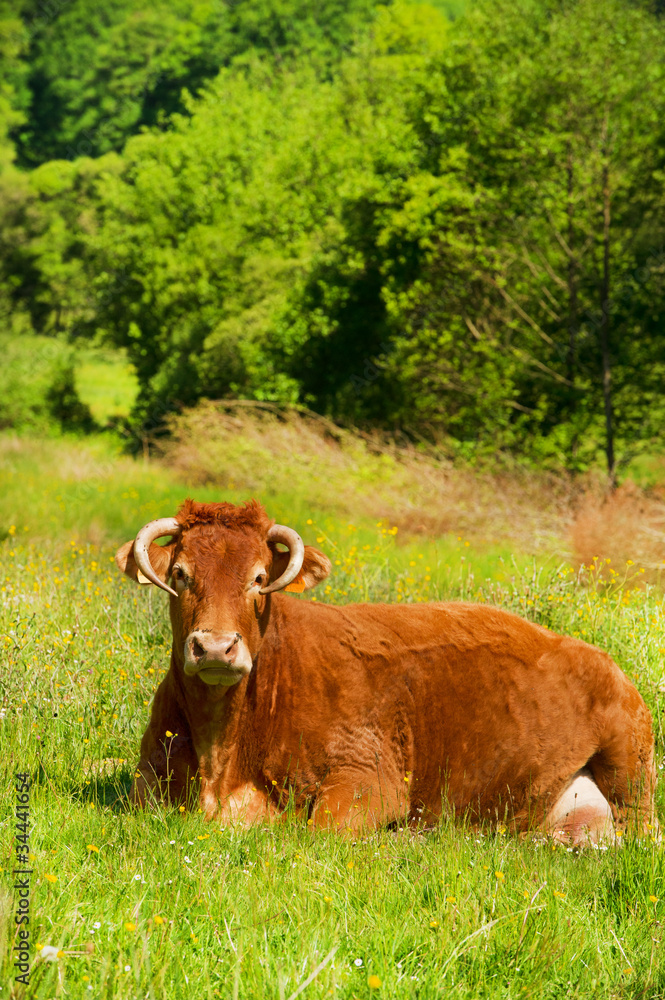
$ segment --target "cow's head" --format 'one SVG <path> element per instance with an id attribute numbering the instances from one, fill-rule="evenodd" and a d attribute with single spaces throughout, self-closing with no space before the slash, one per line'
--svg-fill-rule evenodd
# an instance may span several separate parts
<path id="1" fill-rule="evenodd" d="M 174 655 L 188 677 L 198 677 L 207 684 L 231 686 L 250 673 L 268 623 L 271 593 L 286 589 L 300 591 L 313 587 L 328 575 L 331 561 L 322 553 L 305 544 L 293 529 L 271 522 L 260 504 L 253 500 L 240 507 L 228 503 L 200 504 L 187 499 L 175 518 L 162 518 L 146 524 L 134 539 L 121 547 L 116 554 L 116 564 L 129 577 L 142 584 L 153 584 L 170 593 L 174 646 Z M 156 539 L 168 535 L 172 541 L 162 546 L 154 544 Z"/>

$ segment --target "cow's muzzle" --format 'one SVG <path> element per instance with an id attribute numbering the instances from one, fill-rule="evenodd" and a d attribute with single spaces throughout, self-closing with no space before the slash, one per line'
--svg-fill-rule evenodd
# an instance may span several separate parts
<path id="1" fill-rule="evenodd" d="M 237 683 L 250 672 L 252 665 L 251 655 L 240 633 L 225 633 L 201 630 L 191 632 L 185 641 L 184 654 L 184 671 L 187 676 L 197 676 L 207 684 L 230 686 Z"/>

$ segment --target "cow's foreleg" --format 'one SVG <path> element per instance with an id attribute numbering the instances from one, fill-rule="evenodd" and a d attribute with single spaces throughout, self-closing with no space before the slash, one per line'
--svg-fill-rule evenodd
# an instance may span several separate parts
<path id="1" fill-rule="evenodd" d="M 168 674 L 158 687 L 152 706 L 150 721 L 141 742 L 140 760 L 136 768 L 131 793 L 132 802 L 142 807 L 157 801 L 186 804 L 198 800 L 197 776 L 198 762 L 192 743 L 189 726 L 171 689 L 171 680 Z"/>
<path id="2" fill-rule="evenodd" d="M 321 790 L 312 813 L 313 827 L 320 829 L 332 829 L 349 834 L 368 832 L 391 822 L 407 821 L 409 808 L 408 789 L 404 780 L 402 787 L 396 780 L 380 779 L 375 770 L 362 773 L 355 771 L 349 774 L 343 773 L 331 774 Z"/>
<path id="3" fill-rule="evenodd" d="M 215 819 L 221 826 L 234 825 L 245 828 L 258 824 L 272 822 L 279 814 L 277 807 L 271 802 L 268 794 L 260 790 L 251 782 L 236 786 L 233 791 L 220 798 L 203 779 L 201 786 L 200 804 L 207 819 Z"/>

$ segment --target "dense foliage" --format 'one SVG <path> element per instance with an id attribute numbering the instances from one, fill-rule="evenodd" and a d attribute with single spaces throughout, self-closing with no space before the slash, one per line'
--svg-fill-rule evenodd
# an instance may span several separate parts
<path id="1" fill-rule="evenodd" d="M 0 100 L 3 147 L 0 299 L 15 334 L 91 338 L 126 348 L 142 383 L 134 420 L 150 429 L 168 409 L 206 397 L 245 397 L 302 403 L 340 420 L 440 438 L 467 456 L 500 448 L 582 468 L 604 451 L 613 476 L 620 460 L 656 440 L 663 417 L 665 287 L 663 281 L 665 71 L 661 60 L 665 31 L 659 11 L 630 0 L 475 0 L 464 12 L 445 4 L 335 0 L 313 6 L 296 0 L 224 4 L 192 0 L 146 7 L 135 0 L 118 0 L 101 8 L 83 0 L 64 1 L 40 22 L 40 6 L 25 0 L 21 18 L 0 6 L 7 59 Z"/>

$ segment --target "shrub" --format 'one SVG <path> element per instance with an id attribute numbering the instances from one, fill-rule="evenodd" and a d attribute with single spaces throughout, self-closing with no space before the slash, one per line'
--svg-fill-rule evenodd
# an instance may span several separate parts
<path id="1" fill-rule="evenodd" d="M 46 433 L 64 430 L 92 430 L 94 423 L 89 408 L 79 399 L 75 385 L 73 355 L 70 348 L 57 339 L 30 335 L 16 336 L 0 336 L 0 350 L 3 360 L 0 370 L 0 429 Z"/>
<path id="2" fill-rule="evenodd" d="M 61 364 L 54 374 L 53 380 L 46 393 L 46 400 L 50 414 L 58 421 L 63 430 L 77 430 L 89 433 L 94 428 L 94 421 L 89 406 L 80 400 L 76 387 L 74 367 L 71 361 Z"/>

